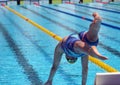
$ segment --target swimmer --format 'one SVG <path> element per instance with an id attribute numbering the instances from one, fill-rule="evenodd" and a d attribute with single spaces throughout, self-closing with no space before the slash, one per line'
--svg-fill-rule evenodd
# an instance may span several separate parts
<path id="1" fill-rule="evenodd" d="M 83 31 L 79 33 L 75 34 L 72 34 L 62 39 L 62 41 L 58 43 L 58 44 L 55 49 L 54 56 L 53 66 L 52 66 L 49 77 L 47 81 L 44 85 L 52 85 L 53 78 L 55 74 L 61 60 L 63 52 L 64 54 L 65 52 L 66 57 L 65 55 L 67 61 L 72 64 L 76 62 L 79 57 L 81 57 L 82 71 L 82 85 L 86 85 L 88 70 L 88 56 L 90 55 L 96 58 L 103 60 L 107 60 L 108 58 L 104 56 L 99 53 L 96 47 L 97 47 L 99 41 L 98 36 L 98 35 L 100 28 L 101 22 L 101 18 L 98 13 L 94 12 L 92 15 L 94 18 L 93 22 L 90 24 L 89 29 L 88 31 Z"/>

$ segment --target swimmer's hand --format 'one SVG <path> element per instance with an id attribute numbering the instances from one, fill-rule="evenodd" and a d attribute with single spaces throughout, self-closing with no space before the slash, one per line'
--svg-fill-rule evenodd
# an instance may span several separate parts
<path id="1" fill-rule="evenodd" d="M 99 58 L 99 59 L 103 60 L 107 60 L 108 58 L 104 56 L 100 55 Z"/>
<path id="2" fill-rule="evenodd" d="M 43 85 L 52 85 L 52 82 L 48 81 Z"/>

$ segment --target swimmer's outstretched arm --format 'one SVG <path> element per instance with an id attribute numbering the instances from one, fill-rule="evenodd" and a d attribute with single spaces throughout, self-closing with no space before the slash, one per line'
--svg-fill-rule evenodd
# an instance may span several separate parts
<path id="1" fill-rule="evenodd" d="M 81 53 L 81 52 L 87 55 L 90 55 L 99 59 L 104 60 L 108 59 L 108 58 L 100 54 L 97 49 L 96 46 L 90 46 L 86 43 L 82 41 L 76 41 L 76 43 L 74 45 L 75 49 L 74 49 L 77 53 Z"/>
<path id="2" fill-rule="evenodd" d="M 88 52 L 89 54 L 90 55 L 99 59 L 103 60 L 107 60 L 108 58 L 100 54 L 97 49 L 96 46 L 92 46 L 89 50 Z"/>
<path id="3" fill-rule="evenodd" d="M 52 81 L 58 67 L 61 60 L 62 54 L 63 54 L 63 50 L 61 48 L 61 44 L 60 46 L 61 42 L 56 46 L 54 54 L 54 58 L 53 65 L 50 72 L 49 77 L 47 81 L 44 85 L 52 85 Z"/>

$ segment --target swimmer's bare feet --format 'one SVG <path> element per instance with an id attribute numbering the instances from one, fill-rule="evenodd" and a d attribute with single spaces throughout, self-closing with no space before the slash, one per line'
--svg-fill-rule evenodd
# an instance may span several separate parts
<path id="1" fill-rule="evenodd" d="M 48 81 L 43 85 L 52 85 L 52 81 Z"/>
<path id="2" fill-rule="evenodd" d="M 100 20 L 101 22 L 101 18 L 100 15 L 96 12 L 95 11 L 92 15 L 94 18 L 93 23 L 96 23 L 97 20 Z"/>

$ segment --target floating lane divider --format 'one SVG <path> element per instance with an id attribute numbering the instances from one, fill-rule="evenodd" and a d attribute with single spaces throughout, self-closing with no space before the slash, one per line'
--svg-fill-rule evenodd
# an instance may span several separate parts
<path id="1" fill-rule="evenodd" d="M 100 8 L 95 7 L 91 6 L 89 6 L 81 4 L 74 3 L 68 2 L 65 3 L 68 4 L 80 6 L 84 7 L 89 8 L 100 10 L 110 12 L 120 14 L 120 12 L 118 11 L 111 10 Z M 102 3 L 107 3 L 105 2 L 99 2 Z"/>
<path id="2" fill-rule="evenodd" d="M 110 12 L 120 14 L 120 12 L 118 11 L 111 10 L 100 8 L 98 8 L 90 6 L 79 4 L 75 4 L 73 5 L 80 6 L 88 8 L 100 10 Z"/>
<path id="3" fill-rule="evenodd" d="M 61 37 L 60 37 L 48 30 L 38 24 L 26 17 L 14 10 L 9 7 L 4 5 L 3 3 L 2 6 L 3 6 L 7 9 L 20 17 L 33 25 L 41 30 L 54 38 L 59 41 L 61 40 Z"/>
<path id="4" fill-rule="evenodd" d="M 35 22 L 29 19 L 16 11 L 7 6 L 6 7 L 3 3 L 2 6 L 3 6 L 7 9 L 20 17 L 28 22 L 34 26 L 38 28 L 47 34 L 51 36 L 55 39 L 59 41 L 63 40 L 62 39 L 61 37 L 48 30 Z M 119 71 L 106 64 L 100 60 L 97 59 L 91 56 L 89 56 L 89 60 L 100 67 L 108 72 L 117 72 Z"/>
<path id="5" fill-rule="evenodd" d="M 116 3 L 112 2 L 110 3 L 109 4 L 109 5 L 113 5 L 120 6 L 120 3 Z"/>
<path id="6" fill-rule="evenodd" d="M 77 15 L 63 11 L 50 7 L 42 5 L 40 5 L 36 3 L 34 3 L 35 5 L 43 7 L 49 9 L 62 13 L 75 17 L 89 21 L 94 21 L 92 19 L 86 18 L 82 16 Z M 109 24 L 105 23 L 102 22 L 101 24 L 105 26 L 110 27 L 115 29 L 120 30 L 120 27 Z"/>

